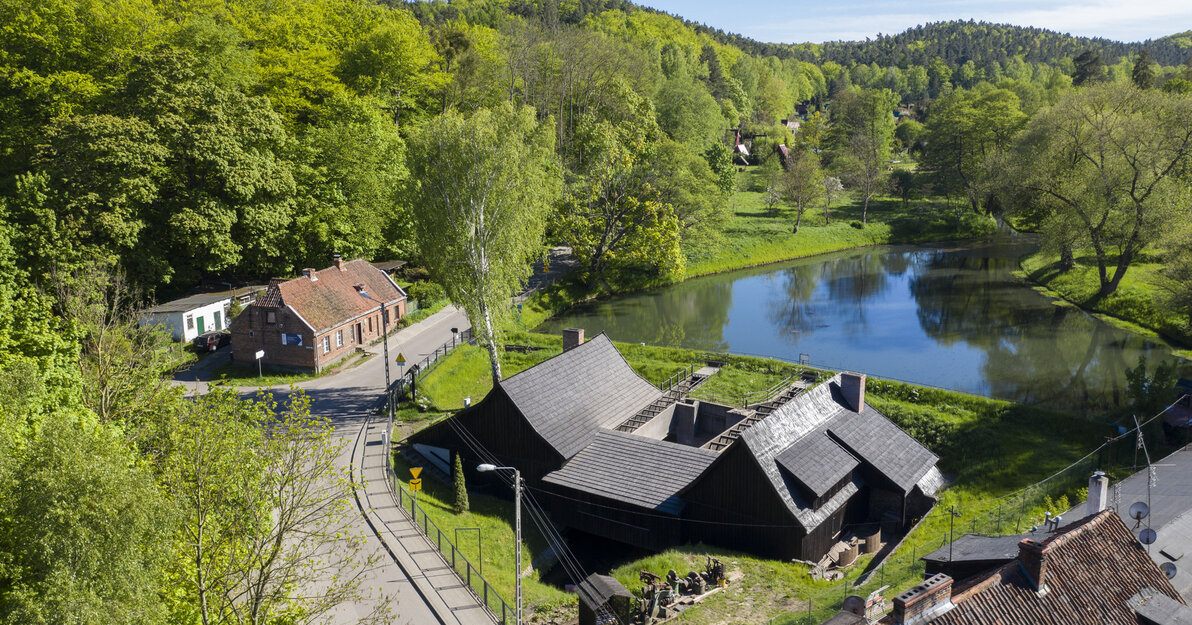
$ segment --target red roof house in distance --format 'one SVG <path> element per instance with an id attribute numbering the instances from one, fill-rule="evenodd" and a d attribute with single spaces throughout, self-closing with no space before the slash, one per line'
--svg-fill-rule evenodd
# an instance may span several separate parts
<path id="1" fill-rule="evenodd" d="M 273 279 L 263 294 L 231 322 L 233 361 L 242 364 L 255 364 L 258 351 L 264 351 L 262 364 L 281 368 L 321 370 L 382 336 L 382 305 L 388 314 L 386 323 L 391 329 L 406 312 L 406 294 L 386 273 L 364 260 L 343 261 L 337 254 L 331 267 L 322 270 L 304 269 L 301 277 L 289 280 Z"/>

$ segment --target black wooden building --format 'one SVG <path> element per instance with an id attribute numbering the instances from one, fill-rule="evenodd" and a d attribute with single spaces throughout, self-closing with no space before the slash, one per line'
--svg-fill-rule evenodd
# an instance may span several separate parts
<path id="1" fill-rule="evenodd" d="M 452 452 L 461 454 L 469 471 L 478 463 L 492 461 L 520 468 L 528 486 L 549 508 L 556 523 L 612 540 L 654 550 L 696 541 L 746 551 L 773 558 L 817 560 L 828 551 L 848 524 L 883 523 L 897 531 L 929 508 L 942 481 L 935 456 L 864 401 L 865 375 L 841 373 L 761 416 L 753 411 L 672 397 L 638 376 L 603 333 L 585 343 L 579 339 L 566 340 L 564 353 L 498 383 L 483 401 L 413 436 L 413 443 L 429 457 L 448 458 Z M 736 427 L 735 442 L 717 452 L 710 441 Z M 648 422 L 628 428 L 624 424 L 652 405 Z"/>

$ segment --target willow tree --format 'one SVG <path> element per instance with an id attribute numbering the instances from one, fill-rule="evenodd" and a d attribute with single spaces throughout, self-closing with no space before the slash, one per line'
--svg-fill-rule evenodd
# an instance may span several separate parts
<path id="1" fill-rule="evenodd" d="M 516 109 L 506 104 L 492 110 L 481 108 L 467 117 L 453 110 L 433 118 L 412 132 L 409 141 L 410 196 L 418 246 L 432 278 L 443 286 L 452 303 L 464 309 L 471 321 L 477 338 L 488 351 L 494 381 L 501 380 L 500 355 L 503 322 L 509 318 L 512 298 L 530 274 L 533 260 L 540 255 L 547 214 L 560 188 L 559 168 L 554 151 L 553 121 L 537 123 L 532 107 Z"/>
<path id="2" fill-rule="evenodd" d="M 1070 238 L 1070 246 L 1089 248 L 1095 259 L 1099 282 L 1098 300 L 1113 293 L 1136 257 L 1175 225 L 1187 220 L 1192 196 L 1184 178 L 1192 168 L 1192 98 L 1156 92 L 1128 84 L 1099 86 L 1073 92 L 1052 107 L 1035 115 L 1017 142 L 1014 168 L 1005 178 L 1007 184 L 1026 191 L 1033 198 L 1033 209 L 1044 214 L 1044 231 Z"/>

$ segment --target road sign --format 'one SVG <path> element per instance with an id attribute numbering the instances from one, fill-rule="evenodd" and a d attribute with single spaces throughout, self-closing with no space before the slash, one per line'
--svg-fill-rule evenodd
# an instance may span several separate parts
<path id="1" fill-rule="evenodd" d="M 396 359 L 396 364 L 399 366 L 404 366 L 406 361 L 404 356 L 400 351 Z"/>
<path id="2" fill-rule="evenodd" d="M 411 479 L 409 482 L 409 486 L 411 491 L 416 492 L 422 490 L 422 479 Z"/>
<path id="3" fill-rule="evenodd" d="M 418 478 L 422 470 L 422 467 L 410 467 L 409 471 L 414 479 Z"/>
<path id="4" fill-rule="evenodd" d="M 255 354 L 255 358 L 259 360 L 265 356 L 265 351 L 263 350 L 258 350 Z"/>

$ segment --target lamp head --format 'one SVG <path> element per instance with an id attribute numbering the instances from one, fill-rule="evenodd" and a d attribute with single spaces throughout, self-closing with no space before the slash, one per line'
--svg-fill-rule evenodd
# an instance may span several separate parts
<path id="1" fill-rule="evenodd" d="M 477 471 L 482 472 L 487 472 L 496 470 L 496 465 L 484 463 L 486 464 L 481 464 L 477 466 Z"/>

